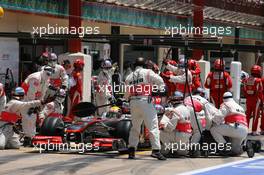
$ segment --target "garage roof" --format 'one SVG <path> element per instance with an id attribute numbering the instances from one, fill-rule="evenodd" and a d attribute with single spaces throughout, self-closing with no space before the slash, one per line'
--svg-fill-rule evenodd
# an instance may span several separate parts
<path id="1" fill-rule="evenodd" d="M 156 11 L 178 15 L 185 16 L 192 16 L 192 13 L 195 8 L 203 8 L 204 12 L 204 16 L 205 20 L 212 20 L 222 22 L 230 22 L 244 25 L 259 26 L 264 26 L 264 0 L 238 0 L 234 1 L 226 0 L 205 0 L 205 6 L 203 7 L 194 5 L 192 0 L 97 0 L 97 2 L 113 4 L 120 6 L 124 6 L 147 10 Z"/>

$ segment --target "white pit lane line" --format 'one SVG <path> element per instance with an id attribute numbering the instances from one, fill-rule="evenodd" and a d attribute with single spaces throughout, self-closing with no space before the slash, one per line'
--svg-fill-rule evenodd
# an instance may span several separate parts
<path id="1" fill-rule="evenodd" d="M 241 160 L 228 163 L 214 166 L 206 168 L 195 170 L 191 171 L 178 174 L 174 174 L 177 175 L 191 175 L 199 173 L 208 172 L 206 171 L 214 170 L 216 169 L 225 167 L 234 165 L 242 163 L 250 162 L 255 160 L 262 159 L 264 158 L 264 156 L 258 156 L 254 158 L 248 158 L 244 160 Z"/>

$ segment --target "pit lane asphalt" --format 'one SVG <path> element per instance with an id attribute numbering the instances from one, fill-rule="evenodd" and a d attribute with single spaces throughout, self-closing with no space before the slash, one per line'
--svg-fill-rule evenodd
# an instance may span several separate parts
<path id="1" fill-rule="evenodd" d="M 137 160 L 128 160 L 126 155 L 119 155 L 115 152 L 93 153 L 82 153 L 71 152 L 64 153 L 58 152 L 40 153 L 32 148 L 25 148 L 23 147 L 19 150 L 6 150 L 0 151 L 0 174 L 3 175 L 61 175 L 69 174 L 84 175 L 124 175 L 128 174 L 137 175 L 174 175 L 176 174 L 195 170 L 223 164 L 240 160 L 245 160 L 249 158 L 244 154 L 240 157 L 221 157 L 199 158 L 177 158 L 169 159 L 166 161 L 158 161 L 149 156 L 150 151 L 137 152 Z M 255 155 L 258 156 L 264 156 L 264 152 Z"/>

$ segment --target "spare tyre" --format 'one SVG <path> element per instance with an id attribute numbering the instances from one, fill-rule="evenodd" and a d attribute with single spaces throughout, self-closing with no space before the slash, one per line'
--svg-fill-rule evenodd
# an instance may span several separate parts
<path id="1" fill-rule="evenodd" d="M 43 122 L 43 123 L 40 129 L 40 133 L 41 135 L 50 136 L 63 136 L 64 132 L 64 123 L 62 119 L 61 118 L 51 117 L 47 117 Z"/>
<path id="2" fill-rule="evenodd" d="M 123 139 L 126 143 L 128 143 L 129 135 L 130 130 L 132 125 L 131 120 L 127 120 L 128 119 L 124 120 L 120 120 L 117 125 L 116 127 L 116 131 L 118 132 L 116 132 L 118 137 Z"/>

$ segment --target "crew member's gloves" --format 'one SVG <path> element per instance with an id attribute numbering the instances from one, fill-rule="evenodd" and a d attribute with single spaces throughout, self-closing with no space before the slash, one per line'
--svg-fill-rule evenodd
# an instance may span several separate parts
<path id="1" fill-rule="evenodd" d="M 61 88 L 62 89 L 66 90 L 68 88 L 64 85 L 62 85 Z"/>
<path id="2" fill-rule="evenodd" d="M 48 87 L 50 90 L 57 91 L 57 88 L 51 85 L 48 86 Z"/>
<path id="3" fill-rule="evenodd" d="M 117 107 L 118 106 L 122 106 L 124 101 L 122 99 L 118 98 L 115 103 Z"/>
<path id="4" fill-rule="evenodd" d="M 117 62 L 113 64 L 112 67 L 116 69 L 118 68 L 118 63 Z"/>
<path id="5" fill-rule="evenodd" d="M 51 96 L 53 97 L 49 97 L 43 100 L 41 100 L 41 104 L 44 105 L 53 101 L 56 99 L 56 96 Z"/>
<path id="6" fill-rule="evenodd" d="M 114 96 L 110 96 L 112 97 L 108 98 L 108 101 L 111 103 L 115 103 L 116 101 L 115 97 Z"/>
<path id="7" fill-rule="evenodd" d="M 185 69 L 183 68 L 188 68 L 188 66 L 186 62 L 185 62 L 181 64 L 178 64 L 178 68 Z"/>
<path id="8" fill-rule="evenodd" d="M 30 107 L 27 113 L 29 116 L 33 114 L 35 110 L 36 109 L 32 107 L 31 109 Z"/>
<path id="9" fill-rule="evenodd" d="M 168 65 L 169 63 L 168 64 L 169 60 L 170 59 L 164 59 L 163 62 L 164 65 Z"/>
<path id="10" fill-rule="evenodd" d="M 163 73 L 160 73 L 160 76 L 164 79 L 168 79 L 166 80 L 170 79 L 170 75 L 166 75 L 165 72 L 161 72 Z"/>
<path id="11" fill-rule="evenodd" d="M 40 112 L 41 111 L 40 107 L 35 107 L 34 110 L 35 115 L 36 114 Z"/>
<path id="12" fill-rule="evenodd" d="M 33 108 L 35 107 L 33 107 L 29 109 L 27 114 L 29 115 L 36 114 L 40 112 L 40 108 L 38 107 Z"/>
<path id="13" fill-rule="evenodd" d="M 159 126 L 159 130 L 164 130 L 165 126 L 163 123 L 160 123 Z"/>
<path id="14" fill-rule="evenodd" d="M 170 75 L 169 80 L 169 82 L 174 82 L 174 79 L 173 81 L 174 76 L 172 75 Z"/>

